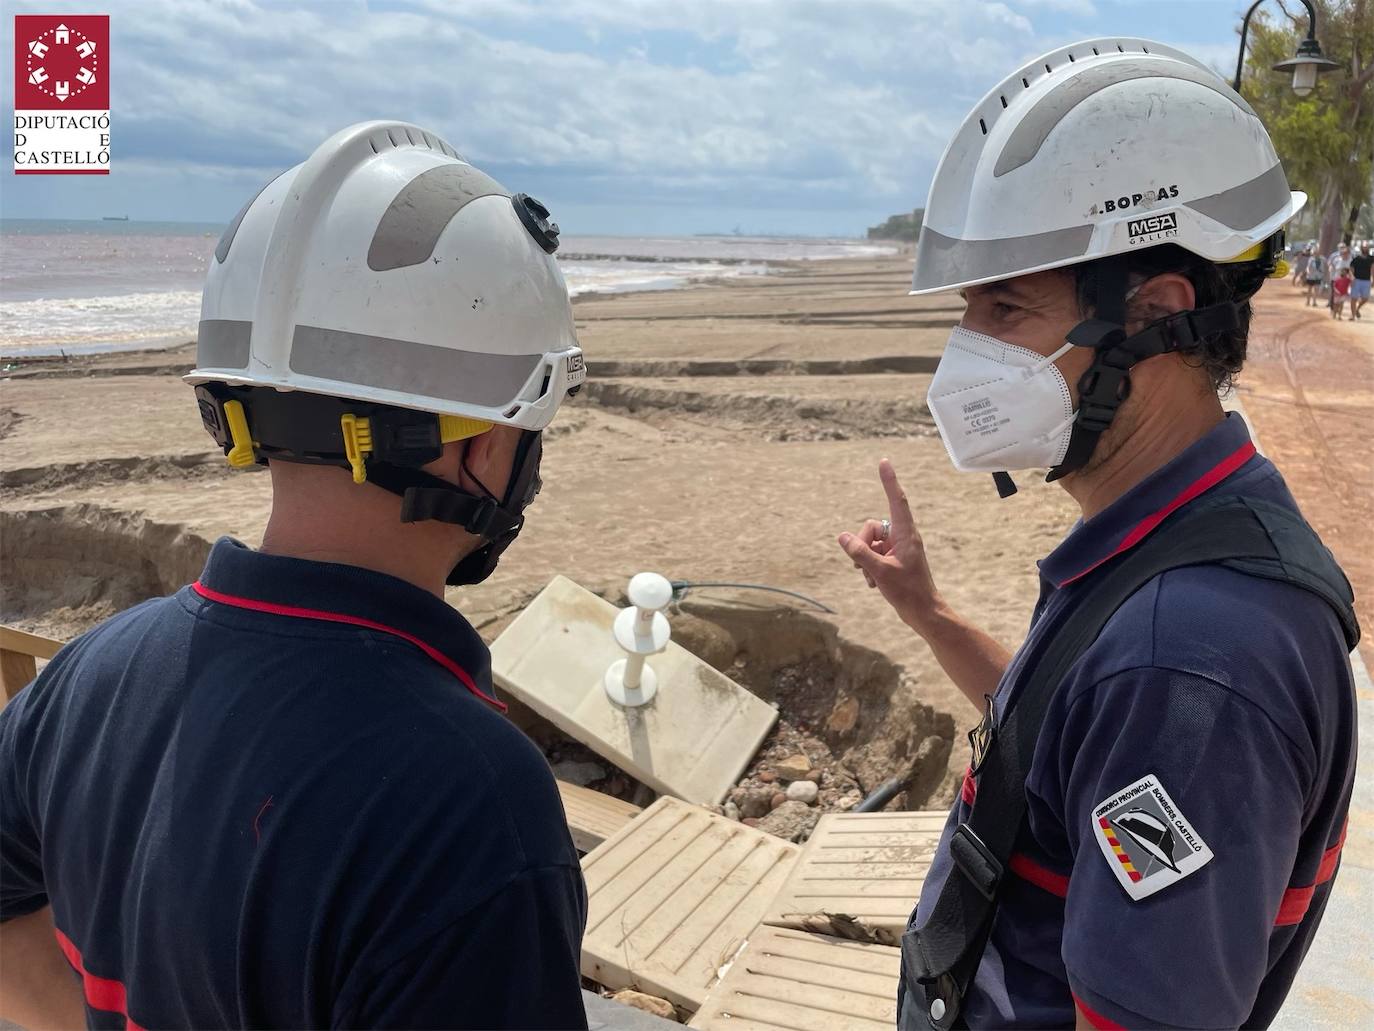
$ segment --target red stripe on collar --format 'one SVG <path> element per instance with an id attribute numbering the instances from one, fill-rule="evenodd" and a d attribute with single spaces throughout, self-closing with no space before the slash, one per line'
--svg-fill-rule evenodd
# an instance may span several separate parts
<path id="1" fill-rule="evenodd" d="M 1257 452 L 1253 442 L 1247 442 L 1192 483 L 1160 509 L 1143 519 L 1131 529 L 1113 551 L 1077 574 L 1060 582 L 1057 587 L 1062 588 L 1078 580 L 1113 558 L 1137 545 L 1168 516 L 1180 507 L 1224 480 L 1246 463 Z"/>
<path id="2" fill-rule="evenodd" d="M 223 593 L 209 588 L 198 581 L 190 585 L 195 592 L 210 601 L 234 607 L 286 617 L 317 620 L 352 625 L 392 635 L 402 639 L 419 648 L 423 653 L 455 676 L 471 693 L 504 713 L 508 707 L 503 703 L 483 692 L 465 670 L 441 651 L 419 638 L 403 630 L 363 618 L 329 611 L 281 605 Z"/>

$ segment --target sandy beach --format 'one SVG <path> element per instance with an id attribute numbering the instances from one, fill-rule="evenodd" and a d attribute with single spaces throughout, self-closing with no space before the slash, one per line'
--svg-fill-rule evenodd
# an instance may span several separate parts
<path id="1" fill-rule="evenodd" d="M 490 582 L 448 595 L 489 639 L 558 572 L 617 602 L 630 575 L 652 569 L 676 580 L 753 582 L 803 593 L 834 610 L 833 616 L 779 595 L 725 588 L 695 589 L 673 619 L 676 638 L 759 694 L 779 701 L 794 730 L 872 772 L 918 763 L 920 774 L 896 805 L 922 809 L 948 803 L 968 758 L 964 733 L 977 717 L 918 640 L 865 583 L 835 543 L 835 534 L 887 513 L 875 467 L 890 456 L 913 502 L 938 582 L 950 600 L 1011 646 L 1022 639 L 1037 590 L 1035 561 L 1053 548 L 1077 516 L 1067 494 L 1026 476 L 1018 496 L 999 501 L 989 478 L 954 472 L 924 406 L 925 389 L 960 305 L 956 298 L 908 298 L 909 260 L 838 260 L 796 264 L 778 275 L 743 277 L 680 290 L 579 297 L 574 309 L 590 372 L 588 389 L 562 411 L 547 436 L 543 491 L 522 534 Z M 0 390 L 2 621 L 58 637 L 67 637 L 146 597 L 168 592 L 197 575 L 210 542 L 224 534 L 257 544 L 268 512 L 269 483 L 262 471 L 231 472 L 202 429 L 190 389 L 178 380 L 194 359 L 190 345 L 170 351 L 124 353 L 74 361 L 26 363 L 7 373 Z M 1240 379 L 1239 398 L 1308 515 L 1352 576 L 1365 625 L 1374 625 L 1374 568 L 1364 536 L 1374 519 L 1367 441 L 1374 430 L 1371 326 L 1331 323 L 1324 310 L 1305 309 L 1288 283 L 1271 283 L 1260 297 L 1250 363 Z M 543 729 L 530 713 L 516 713 L 538 738 Z"/>

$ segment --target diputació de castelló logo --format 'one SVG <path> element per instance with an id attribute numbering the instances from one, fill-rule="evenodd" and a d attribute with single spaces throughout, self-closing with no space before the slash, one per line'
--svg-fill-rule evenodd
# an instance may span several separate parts
<path id="1" fill-rule="evenodd" d="M 14 174 L 108 174 L 110 165 L 110 59 L 108 15 L 15 15 Z"/>

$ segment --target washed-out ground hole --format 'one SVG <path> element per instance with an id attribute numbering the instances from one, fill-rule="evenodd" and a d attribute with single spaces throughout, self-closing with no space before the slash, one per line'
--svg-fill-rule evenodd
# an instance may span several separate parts
<path id="1" fill-rule="evenodd" d="M 822 812 L 847 811 L 891 777 L 904 777 L 906 786 L 885 807 L 892 811 L 945 806 L 951 790 L 946 772 L 954 734 L 954 718 L 919 701 L 912 676 L 880 653 L 845 640 L 831 621 L 786 602 L 776 605 L 723 604 L 695 598 L 675 606 L 670 616 L 674 640 L 779 710 L 779 719 L 720 810 L 788 839 L 805 840 Z M 199 576 L 211 542 L 177 525 L 159 523 L 144 516 L 90 505 L 73 505 L 33 511 L 0 511 L 0 620 L 64 640 L 147 598 L 168 594 Z M 531 711 L 512 700 L 512 719 L 534 740 L 563 778 L 644 805 L 652 798 L 646 788 Z M 808 779 L 817 784 L 814 801 L 785 801 L 788 782 Z M 508 620 L 504 618 L 483 630 L 490 640 Z M 605 592 L 612 602 L 625 605 L 625 599 Z"/>
<path id="2" fill-rule="evenodd" d="M 797 608 L 714 604 L 692 600 L 679 605 L 670 616 L 674 640 L 779 710 L 779 719 L 721 808 L 782 837 L 804 842 L 823 812 L 847 811 L 891 777 L 903 777 L 907 785 L 884 807 L 890 811 L 945 807 L 949 800 L 946 770 L 956 728 L 952 716 L 919 701 L 911 675 L 878 652 L 847 641 L 830 621 Z M 512 717 L 540 747 L 560 775 L 621 798 L 644 803 L 651 796 L 630 777 L 516 701 L 511 703 Z M 818 785 L 814 804 L 786 801 L 788 781 L 808 778 Z M 660 683 L 660 690 L 672 690 L 672 683 Z"/>

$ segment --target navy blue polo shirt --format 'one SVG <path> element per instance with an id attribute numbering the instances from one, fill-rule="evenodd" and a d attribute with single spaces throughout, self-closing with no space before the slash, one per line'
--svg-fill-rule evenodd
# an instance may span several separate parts
<path id="1" fill-rule="evenodd" d="M 1355 766 L 1356 716 L 1350 662 L 1336 615 L 1316 595 L 1296 586 L 1253 578 L 1214 565 L 1165 572 L 1125 602 L 1064 680 L 1049 709 L 1028 776 L 1028 826 L 1010 863 L 989 943 L 963 1011 L 969 1027 L 1073 1027 L 1075 999 L 1095 1027 L 1110 1028 L 1266 1026 L 1277 1013 L 1320 920 L 1339 861 Z M 1040 564 L 1041 592 L 1027 642 L 1010 663 L 993 700 L 998 721 L 1025 678 L 1024 657 L 1063 617 L 1098 565 L 1142 540 L 1164 517 L 1202 495 L 1243 494 L 1297 509 L 1276 467 L 1255 452 L 1242 418 L 1233 416 L 1073 532 Z M 976 799 L 977 781 L 966 775 L 912 921 L 925 922 L 951 867 L 947 839 Z M 1140 801 L 1158 785 L 1188 826 L 1197 853 L 1163 832 L 1160 809 Z"/>
<path id="2" fill-rule="evenodd" d="M 128 610 L 65 647 L 0 716 L 0 919 L 51 906 L 60 944 L 84 982 L 91 1027 L 497 1027 L 586 1028 L 578 968 L 586 910 L 585 887 L 551 770 L 535 746 L 507 721 L 490 698 L 489 651 L 470 625 L 442 600 L 401 580 L 359 568 L 264 555 L 228 539 L 216 543 L 199 583 Z"/>

